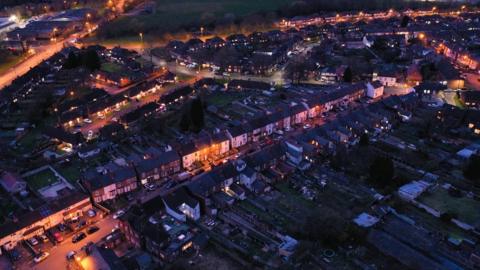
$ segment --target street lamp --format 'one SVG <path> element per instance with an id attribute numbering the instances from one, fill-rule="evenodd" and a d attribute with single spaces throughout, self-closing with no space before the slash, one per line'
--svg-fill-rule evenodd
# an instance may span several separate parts
<path id="1" fill-rule="evenodd" d="M 142 49 L 144 49 L 144 45 L 143 34 L 144 33 L 140 32 L 139 35 L 141 43 Z"/>

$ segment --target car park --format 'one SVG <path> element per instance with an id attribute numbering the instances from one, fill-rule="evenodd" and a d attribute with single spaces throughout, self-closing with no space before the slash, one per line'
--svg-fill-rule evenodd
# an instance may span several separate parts
<path id="1" fill-rule="evenodd" d="M 47 252 L 42 252 L 40 253 L 34 257 L 34 261 L 35 263 L 39 263 L 47 258 L 50 254 Z"/>
<path id="2" fill-rule="evenodd" d="M 86 234 L 82 232 L 81 232 L 77 234 L 72 237 L 72 243 L 75 243 L 79 242 L 85 238 L 86 238 Z"/>

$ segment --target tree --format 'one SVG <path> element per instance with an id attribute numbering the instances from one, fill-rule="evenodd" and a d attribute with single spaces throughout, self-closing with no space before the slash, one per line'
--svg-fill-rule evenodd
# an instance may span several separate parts
<path id="1" fill-rule="evenodd" d="M 440 220 L 447 223 L 451 221 L 453 219 L 455 219 L 459 216 L 456 213 L 448 211 L 449 212 L 442 213 L 440 216 Z"/>
<path id="2" fill-rule="evenodd" d="M 308 64 L 305 59 L 294 59 L 287 64 L 285 71 L 285 77 L 291 81 L 293 83 L 299 83 L 303 80 L 307 79 Z"/>
<path id="3" fill-rule="evenodd" d="M 321 207 L 323 208 L 316 211 L 307 218 L 304 229 L 305 234 L 310 240 L 319 241 L 326 246 L 330 247 L 334 247 L 344 242 L 348 237 L 346 227 L 347 229 L 347 223 L 345 220 L 338 212 L 326 207 Z"/>
<path id="4" fill-rule="evenodd" d="M 480 184 L 480 156 L 478 155 L 472 155 L 469 159 L 468 163 L 464 170 L 464 177 L 470 180 L 475 182 L 476 184 Z"/>
<path id="5" fill-rule="evenodd" d="M 344 72 L 343 77 L 343 81 L 346 82 L 350 83 L 352 82 L 353 76 L 352 71 L 350 67 L 347 67 Z"/>
<path id="6" fill-rule="evenodd" d="M 191 123 L 190 114 L 184 111 L 182 114 L 181 119 L 179 125 L 181 131 L 185 132 L 189 130 Z"/>
<path id="7" fill-rule="evenodd" d="M 331 162 L 332 167 L 337 168 L 335 169 L 340 169 L 343 167 L 347 167 L 349 163 L 348 149 L 347 148 L 344 144 L 339 144 L 336 148 L 335 155 L 332 157 Z"/>
<path id="8" fill-rule="evenodd" d="M 199 98 L 197 98 L 192 101 L 190 111 L 190 116 L 191 122 L 195 131 L 200 131 L 204 126 L 204 110 L 202 100 Z"/>
<path id="9" fill-rule="evenodd" d="M 360 138 L 359 142 L 360 146 L 368 146 L 370 141 L 369 140 L 369 135 L 367 133 L 363 133 L 360 137 Z"/>
<path id="10" fill-rule="evenodd" d="M 383 157 L 376 157 L 372 163 L 369 169 L 370 181 L 374 184 L 380 187 L 385 187 L 392 183 L 391 182 L 393 178 L 395 173 L 393 161 L 389 158 Z"/>
<path id="11" fill-rule="evenodd" d="M 100 69 L 101 65 L 101 61 L 96 51 L 94 50 L 89 50 L 83 55 L 82 59 L 83 65 L 87 68 L 92 71 L 99 69 Z"/>
<path id="12" fill-rule="evenodd" d="M 401 25 L 400 25 L 402 28 L 407 27 L 410 21 L 410 17 L 406 15 L 404 16 L 403 17 L 401 23 Z"/>
<path id="13" fill-rule="evenodd" d="M 64 64 L 63 67 L 67 69 L 72 69 L 78 67 L 80 63 L 78 58 L 76 54 L 72 51 L 70 51 Z"/>

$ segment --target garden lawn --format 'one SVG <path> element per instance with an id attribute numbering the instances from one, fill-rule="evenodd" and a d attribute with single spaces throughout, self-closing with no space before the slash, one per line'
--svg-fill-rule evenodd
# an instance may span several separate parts
<path id="1" fill-rule="evenodd" d="M 28 184 L 33 190 L 37 190 L 50 185 L 59 181 L 54 174 L 50 169 L 46 169 L 25 178 L 25 179 Z"/>
<path id="2" fill-rule="evenodd" d="M 439 187 L 433 193 L 424 195 L 419 198 L 420 202 L 430 207 L 443 213 L 448 212 L 455 213 L 460 221 L 473 225 L 480 220 L 480 202 L 470 198 L 464 196 L 464 197 L 457 198 L 449 195 L 448 191 L 444 189 Z"/>

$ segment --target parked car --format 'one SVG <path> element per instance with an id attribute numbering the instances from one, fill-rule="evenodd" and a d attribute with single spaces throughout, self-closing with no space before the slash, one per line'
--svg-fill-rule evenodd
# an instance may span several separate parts
<path id="1" fill-rule="evenodd" d="M 86 226 L 87 224 L 85 220 L 82 220 L 76 224 L 75 229 L 78 230 Z"/>
<path id="2" fill-rule="evenodd" d="M 40 235 L 37 237 L 40 241 L 44 243 L 49 242 L 49 240 L 47 236 L 43 234 L 41 235 Z"/>
<path id="3" fill-rule="evenodd" d="M 37 245 L 38 243 L 37 239 L 35 237 L 31 237 L 33 238 L 28 239 L 29 244 L 33 246 Z"/>
<path id="4" fill-rule="evenodd" d="M 90 227 L 87 229 L 87 233 L 90 234 L 92 234 L 98 231 L 99 229 L 99 227 L 95 226 L 91 226 L 93 227 Z"/>
<path id="5" fill-rule="evenodd" d="M 96 215 L 96 211 L 92 209 L 90 209 L 87 211 L 87 215 L 90 217 L 95 217 Z"/>
<path id="6" fill-rule="evenodd" d="M 86 234 L 82 232 L 81 232 L 77 234 L 72 237 L 72 243 L 76 243 L 86 238 Z"/>
<path id="7" fill-rule="evenodd" d="M 133 201 L 135 198 L 132 194 L 128 193 L 126 196 L 127 200 L 129 201 Z"/>
<path id="8" fill-rule="evenodd" d="M 123 210 L 118 210 L 113 216 L 114 219 L 117 219 L 125 214 L 125 211 Z"/>
<path id="9" fill-rule="evenodd" d="M 19 251 L 15 248 L 12 249 L 7 252 L 7 253 L 9 257 L 12 261 L 18 261 L 21 257 L 21 255 Z"/>
<path id="10" fill-rule="evenodd" d="M 41 252 L 41 253 L 37 255 L 34 257 L 34 261 L 35 263 L 39 263 L 47 258 L 50 254 L 47 252 Z"/>
<path id="11" fill-rule="evenodd" d="M 61 223 L 58 225 L 58 229 L 62 232 L 66 231 L 67 227 L 66 228 L 65 224 Z"/>
<path id="12" fill-rule="evenodd" d="M 68 260 L 71 260 L 75 258 L 76 254 L 76 252 L 74 251 L 69 251 L 66 256 L 67 261 Z"/>
<path id="13" fill-rule="evenodd" d="M 63 241 L 64 239 L 61 233 L 59 232 L 55 232 L 53 235 L 54 238 L 57 243 L 59 243 Z"/>
<path id="14" fill-rule="evenodd" d="M 154 191 L 156 189 L 156 185 L 151 183 L 147 183 L 144 185 L 145 189 L 147 189 L 149 191 Z"/>

